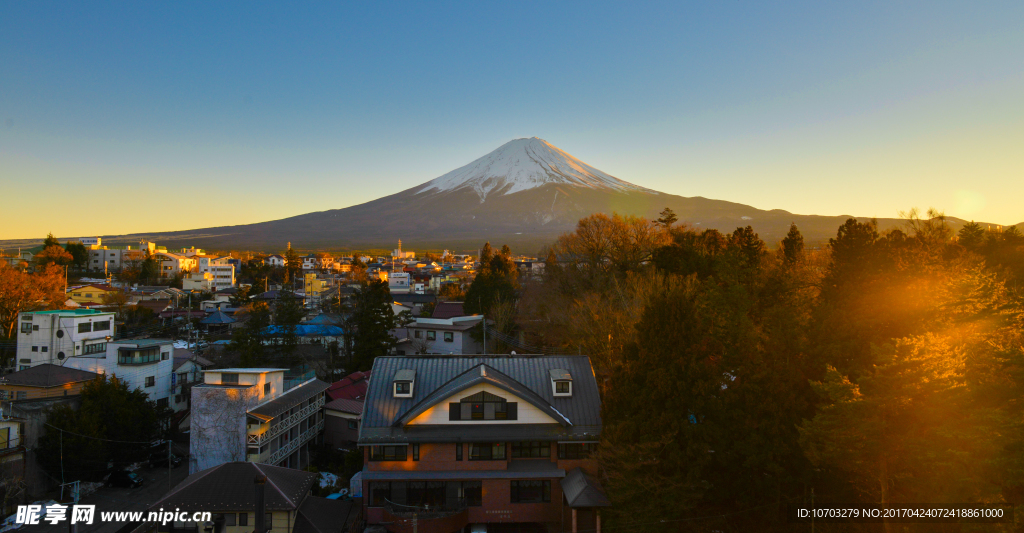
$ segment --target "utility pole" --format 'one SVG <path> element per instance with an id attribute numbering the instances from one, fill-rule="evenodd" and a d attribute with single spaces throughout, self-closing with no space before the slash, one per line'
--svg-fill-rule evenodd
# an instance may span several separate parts
<path id="1" fill-rule="evenodd" d="M 171 470 L 173 453 L 172 455 L 172 442 L 169 438 L 167 441 L 168 449 L 167 448 L 168 456 L 167 455 L 168 462 L 168 491 L 172 490 Z"/>

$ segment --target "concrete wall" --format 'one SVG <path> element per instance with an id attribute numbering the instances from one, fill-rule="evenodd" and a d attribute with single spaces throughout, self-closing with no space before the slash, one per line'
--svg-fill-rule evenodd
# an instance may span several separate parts
<path id="1" fill-rule="evenodd" d="M 195 473 L 226 462 L 239 461 L 246 461 L 247 411 L 259 403 L 261 391 L 259 386 L 241 387 L 213 387 L 197 386 L 192 388 L 191 408 L 189 474 Z"/>

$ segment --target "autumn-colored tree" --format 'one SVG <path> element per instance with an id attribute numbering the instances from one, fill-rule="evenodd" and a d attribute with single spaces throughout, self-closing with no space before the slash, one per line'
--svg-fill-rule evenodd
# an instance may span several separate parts
<path id="1" fill-rule="evenodd" d="M 60 309 L 66 301 L 64 287 L 65 283 L 63 269 L 52 265 L 39 273 L 31 274 L 9 267 L 4 263 L 0 263 L 0 327 L 4 338 L 14 338 L 19 312 L 39 309 Z"/>
<path id="2" fill-rule="evenodd" d="M 63 267 L 71 264 L 74 260 L 72 255 L 59 245 L 50 245 L 34 256 L 34 260 L 40 268 L 45 268 L 51 265 L 55 265 Z"/>

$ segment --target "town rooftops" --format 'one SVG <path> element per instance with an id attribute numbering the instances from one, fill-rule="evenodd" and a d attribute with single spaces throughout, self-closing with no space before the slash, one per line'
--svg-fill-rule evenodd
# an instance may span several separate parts
<path id="1" fill-rule="evenodd" d="M 324 409 L 354 414 L 362 414 L 364 402 L 360 400 L 355 400 L 340 398 L 339 399 L 333 400 L 325 404 Z"/>
<path id="2" fill-rule="evenodd" d="M 43 364 L 6 375 L 0 385 L 4 385 L 36 387 L 51 387 L 92 380 L 99 375 L 93 372 L 50 364 Z"/>
<path id="3" fill-rule="evenodd" d="M 189 361 L 193 361 L 201 367 L 206 368 L 214 365 L 214 363 L 186 349 L 176 349 L 174 355 L 174 360 L 173 367 L 175 370 Z"/>
<path id="4" fill-rule="evenodd" d="M 447 319 L 449 318 L 465 316 L 463 305 L 463 302 L 438 302 L 433 311 L 431 318 L 438 319 Z"/>
<path id="5" fill-rule="evenodd" d="M 202 324 L 209 325 L 230 324 L 236 322 L 236 320 L 228 316 L 218 309 L 218 310 L 212 313 L 208 316 L 199 321 Z"/>
<path id="6" fill-rule="evenodd" d="M 338 326 L 322 325 L 301 325 L 293 326 L 295 335 L 302 337 L 309 336 L 343 336 L 344 330 Z M 286 331 L 286 326 L 277 326 L 275 325 L 264 328 L 263 333 L 270 336 L 284 335 Z"/>
<path id="7" fill-rule="evenodd" d="M 358 443 L 363 445 L 396 442 L 486 442 L 496 440 L 556 440 L 596 442 L 601 432 L 600 401 L 597 384 L 589 358 L 585 356 L 418 356 L 414 357 L 379 357 L 375 359 L 364 408 Z M 456 424 L 409 424 L 417 415 L 478 384 L 490 385 L 528 402 L 552 419 L 551 423 L 525 424 L 520 423 Z M 574 377 L 572 396 L 554 396 L 550 370 L 564 369 Z M 401 370 L 415 370 L 415 384 L 410 398 L 396 397 L 392 392 L 394 380 Z"/>
<path id="8" fill-rule="evenodd" d="M 108 314 L 114 314 L 111 312 L 103 312 L 92 309 L 73 309 L 69 310 L 59 310 L 39 311 L 31 312 L 32 314 L 41 315 L 77 316 Z"/>
<path id="9" fill-rule="evenodd" d="M 286 372 L 289 370 L 285 368 L 225 368 L 221 369 L 210 369 L 209 372 L 228 373 L 254 373 L 259 374 L 271 372 Z"/>
<path id="10" fill-rule="evenodd" d="M 318 478 L 318 474 L 292 469 L 248 462 L 229 462 L 190 475 L 149 508 L 154 509 L 171 509 L 178 508 L 190 511 L 210 511 L 251 510 L 256 508 L 254 480 L 257 476 L 266 476 L 265 497 L 265 506 L 268 511 L 292 511 L 297 509 Z"/>
<path id="11" fill-rule="evenodd" d="M 328 397 L 332 399 L 342 399 L 361 400 L 365 398 L 371 372 L 356 371 L 338 381 L 333 383 L 327 391 Z"/>

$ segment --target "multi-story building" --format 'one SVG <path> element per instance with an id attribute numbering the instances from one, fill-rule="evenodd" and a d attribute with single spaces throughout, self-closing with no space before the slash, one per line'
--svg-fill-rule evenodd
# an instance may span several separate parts
<path id="1" fill-rule="evenodd" d="M 107 342 L 115 336 L 114 313 L 86 309 L 29 312 L 20 314 L 16 361 L 16 369 L 20 370 L 45 363 L 58 364 L 70 357 L 105 353 Z"/>
<path id="2" fill-rule="evenodd" d="M 330 270 L 335 260 L 331 256 L 321 253 L 317 253 L 315 254 L 310 254 L 302 258 L 302 270 Z"/>
<path id="3" fill-rule="evenodd" d="M 180 273 L 195 271 L 197 262 L 195 258 L 179 254 L 167 252 L 161 252 L 151 255 L 159 263 L 159 277 L 162 279 L 169 279 L 173 278 Z"/>
<path id="4" fill-rule="evenodd" d="M 235 265 L 229 262 L 231 256 L 219 257 L 214 257 L 203 255 L 194 255 L 193 258 L 196 262 L 196 266 L 195 271 L 201 273 L 208 273 L 211 275 L 213 290 L 220 290 L 227 289 L 235 286 L 235 274 L 236 270 Z"/>
<path id="5" fill-rule="evenodd" d="M 366 522 L 396 532 L 445 533 L 471 526 L 512 523 L 524 531 L 600 531 L 600 508 L 610 505 L 596 479 L 597 463 L 589 454 L 595 450 L 602 430 L 599 391 L 588 356 L 498 356 L 494 357 L 379 357 L 375 360 L 363 412 L 358 443 L 364 450 L 363 489 Z"/>
<path id="6" fill-rule="evenodd" d="M 120 379 L 125 381 L 130 389 L 139 389 L 146 393 L 159 407 L 171 407 L 173 360 L 174 349 L 172 339 L 134 339 L 106 343 L 106 352 L 69 357 L 61 366 L 102 374 L 115 375 Z"/>
<path id="7" fill-rule="evenodd" d="M 289 379 L 285 375 L 286 369 L 262 368 L 229 368 L 204 371 L 204 382 L 192 387 L 190 474 L 227 462 L 247 461 L 293 468 L 303 468 L 309 464 L 309 445 L 319 442 L 324 427 L 323 408 L 327 384 L 310 375 Z"/>
<path id="8" fill-rule="evenodd" d="M 186 291 L 192 291 L 211 292 L 215 291 L 213 274 L 206 272 L 189 272 L 182 278 L 182 288 Z"/>

